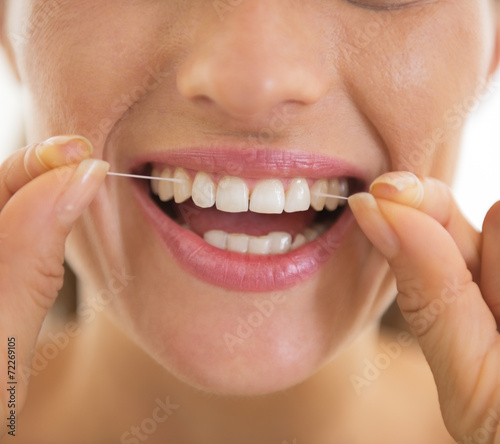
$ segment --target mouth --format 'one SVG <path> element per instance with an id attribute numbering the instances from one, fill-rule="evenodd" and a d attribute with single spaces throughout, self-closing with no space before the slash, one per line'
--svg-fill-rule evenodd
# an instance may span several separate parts
<path id="1" fill-rule="evenodd" d="M 344 199 L 323 196 L 329 194 L 346 197 L 365 188 L 365 181 L 351 168 L 336 160 L 310 155 L 260 152 L 250 165 L 235 151 L 200 152 L 164 154 L 140 161 L 131 172 L 152 177 L 150 181 L 135 181 L 136 196 L 149 221 L 156 229 L 163 243 L 181 265 L 197 277 L 214 285 L 241 291 L 268 291 L 290 287 L 308 278 L 331 258 L 354 219 Z M 176 183 L 156 178 L 178 179 Z"/>

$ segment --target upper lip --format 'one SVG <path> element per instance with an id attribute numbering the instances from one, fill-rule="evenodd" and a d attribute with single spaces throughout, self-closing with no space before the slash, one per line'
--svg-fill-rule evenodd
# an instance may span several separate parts
<path id="1" fill-rule="evenodd" d="M 288 177 L 288 178 L 301 177 L 316 179 L 339 177 L 347 177 L 356 179 L 363 188 L 374 178 L 369 170 L 359 165 L 355 165 L 341 158 L 328 155 L 282 149 L 218 147 L 219 148 L 193 148 L 165 151 L 159 151 L 143 154 L 133 159 L 129 165 L 129 172 L 134 173 L 143 172 L 146 165 L 154 163 L 217 174 L 258 179 Z"/>

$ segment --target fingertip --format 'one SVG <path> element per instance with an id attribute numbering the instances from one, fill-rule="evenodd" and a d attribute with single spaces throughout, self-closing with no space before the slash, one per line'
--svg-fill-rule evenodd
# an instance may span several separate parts
<path id="1" fill-rule="evenodd" d="M 75 135 L 70 135 L 66 136 L 56 136 L 37 144 L 30 145 L 24 155 L 23 163 L 25 172 L 29 179 L 32 180 L 38 176 L 52 169 L 67 165 L 77 164 L 83 160 L 90 158 L 93 152 L 93 147 L 90 141 L 83 136 Z"/>
<path id="2" fill-rule="evenodd" d="M 362 221 L 364 216 L 368 213 L 375 211 L 379 211 L 377 203 L 373 195 L 369 193 L 364 192 L 360 192 L 352 195 L 348 197 L 348 204 L 351 210 L 358 221 Z"/>
<path id="3" fill-rule="evenodd" d="M 422 182 L 414 173 L 406 171 L 393 171 L 380 176 L 370 185 L 370 192 L 374 197 L 388 200 L 409 206 L 414 208 L 418 208 L 424 199 L 424 186 Z"/>
<path id="4" fill-rule="evenodd" d="M 399 240 L 395 232 L 384 217 L 380 210 L 377 202 L 373 195 L 369 193 L 358 193 L 349 197 L 348 203 L 360 227 L 369 239 L 381 252 L 388 259 L 393 257 L 399 252 L 400 246 Z"/>
<path id="5" fill-rule="evenodd" d="M 90 179 L 95 180 L 101 180 L 105 178 L 110 167 L 110 165 L 108 162 L 98 159 L 87 159 L 80 162 L 72 178 L 72 181 L 79 181 L 83 183 Z"/>
<path id="6" fill-rule="evenodd" d="M 351 208 L 356 210 L 361 209 L 365 207 L 375 206 L 377 205 L 373 195 L 369 193 L 363 192 L 359 192 L 361 193 L 356 193 L 348 197 L 348 203 Z"/>
<path id="7" fill-rule="evenodd" d="M 93 147 L 90 141 L 85 137 L 77 135 L 69 135 L 65 136 L 57 136 L 49 139 L 39 144 L 36 148 L 36 156 L 40 163 L 49 169 L 65 165 L 74 164 L 91 157 L 93 153 Z"/>
<path id="8" fill-rule="evenodd" d="M 96 159 L 88 159 L 82 161 L 78 166 L 71 177 L 65 191 L 62 195 L 57 204 L 55 210 L 60 221 L 66 224 L 71 224 L 76 220 L 92 201 L 103 183 L 105 179 L 110 166 L 108 162 Z"/>
<path id="9" fill-rule="evenodd" d="M 492 228 L 497 231 L 500 231 L 500 201 L 498 201 L 489 209 L 485 217 L 483 222 L 482 229 L 484 231 Z"/>

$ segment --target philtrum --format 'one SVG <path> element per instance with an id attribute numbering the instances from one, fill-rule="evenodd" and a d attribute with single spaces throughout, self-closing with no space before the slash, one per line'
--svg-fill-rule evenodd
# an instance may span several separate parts
<path id="1" fill-rule="evenodd" d="M 127 177 L 139 179 L 154 180 L 160 180 L 178 183 L 182 183 L 186 181 L 182 179 L 168 178 L 146 176 L 142 175 L 128 174 L 112 172 L 106 173 L 110 176 Z M 322 193 L 316 192 L 318 193 L 313 193 L 317 196 L 331 198 L 335 198 L 339 199 L 348 200 L 348 197 L 330 194 Z"/>

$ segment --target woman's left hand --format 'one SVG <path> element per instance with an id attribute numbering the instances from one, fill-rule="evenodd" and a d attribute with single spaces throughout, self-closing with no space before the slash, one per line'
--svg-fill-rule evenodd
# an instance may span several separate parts
<path id="1" fill-rule="evenodd" d="M 387 259 L 396 277 L 398 290 L 397 303 L 418 340 L 435 378 L 443 417 L 450 434 L 460 443 L 479 442 L 487 444 L 500 444 L 500 337 L 497 329 L 500 324 L 500 201 L 490 209 L 484 221 L 482 233 L 478 233 L 467 221 L 458 208 L 447 185 L 435 179 L 427 178 L 420 179 L 408 172 L 392 172 L 379 177 L 372 185 L 369 193 L 360 193 L 349 198 L 350 206 L 361 228 L 369 239 Z"/>

